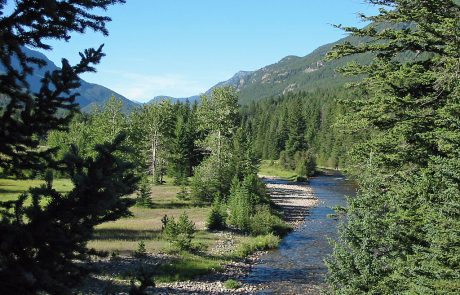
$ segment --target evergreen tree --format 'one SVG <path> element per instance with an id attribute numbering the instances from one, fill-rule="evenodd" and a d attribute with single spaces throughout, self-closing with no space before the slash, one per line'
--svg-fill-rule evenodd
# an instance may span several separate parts
<path id="1" fill-rule="evenodd" d="M 6 9 L 6 1 L 0 1 L 0 61 L 4 70 L 0 75 L 0 93 L 3 100 L 0 109 L 0 167 L 7 171 L 22 173 L 25 169 L 36 171 L 45 168 L 57 168 L 71 178 L 75 188 L 65 195 L 59 193 L 54 189 L 50 178 L 47 185 L 30 189 L 16 200 L 0 203 L 0 294 L 35 294 L 39 293 L 70 294 L 70 288 L 78 284 L 88 271 L 81 262 L 92 252 L 87 249 L 86 243 L 92 236 L 94 226 L 129 214 L 128 208 L 133 201 L 122 196 L 133 192 L 136 180 L 130 171 L 132 165 L 114 156 L 116 152 L 126 152 L 122 144 L 123 136 L 116 137 L 114 142 L 97 146 L 95 158 L 82 158 L 75 147 L 61 161 L 53 160 L 54 149 L 38 148 L 40 142 L 51 130 L 65 130 L 78 106 L 74 102 L 77 93 L 71 91 L 80 85 L 78 75 L 96 70 L 92 67 L 103 57 L 102 48 L 85 50 L 81 55 L 81 61 L 73 67 L 63 58 L 61 69 L 45 73 L 38 91 L 32 91 L 26 79 L 34 73 L 34 68 L 46 66 L 43 59 L 25 56 L 23 46 L 48 50 L 52 48 L 45 41 L 52 39 L 68 41 L 73 32 L 82 33 L 89 28 L 107 35 L 106 23 L 111 19 L 92 13 L 102 10 L 113 4 L 125 2 L 121 0 L 93 1 L 33 1 L 17 0 L 12 7 Z M 17 64 L 19 68 L 15 69 L 12 64 Z"/>
<path id="2" fill-rule="evenodd" d="M 195 133 L 193 123 L 193 117 L 194 115 L 191 111 L 189 103 L 185 104 L 177 104 L 177 113 L 174 134 L 170 153 L 171 171 L 176 183 L 179 184 L 185 181 L 187 177 L 191 176 L 193 164 L 193 160 L 195 149 Z"/>
<path id="3" fill-rule="evenodd" d="M 302 110 L 302 104 L 300 98 L 297 98 L 292 101 L 292 106 L 290 106 L 290 112 L 288 118 L 288 138 L 286 144 L 286 152 L 289 157 L 293 157 L 296 152 L 304 150 L 306 146 L 305 138 L 306 126 Z"/>
<path id="4" fill-rule="evenodd" d="M 349 74 L 366 76 L 357 85 L 361 95 L 353 97 L 346 102 L 351 111 L 347 115 L 347 125 L 352 131 L 368 133 L 369 138 L 353 148 L 353 167 L 361 188 L 356 197 L 350 199 L 347 211 L 347 223 L 343 224 L 340 231 L 340 238 L 328 263 L 330 271 L 328 281 L 334 293 L 347 294 L 369 293 L 377 294 L 457 294 L 460 289 L 460 185 L 459 166 L 460 122 L 459 111 L 460 83 L 458 68 L 460 57 L 460 5 L 458 1 L 446 0 L 414 1 L 409 0 L 379 1 L 367 2 L 384 6 L 378 15 L 363 18 L 376 22 L 364 29 L 343 28 L 356 36 L 366 37 L 367 42 L 354 45 L 347 43 L 337 46 L 329 55 L 331 59 L 366 52 L 375 53 L 375 59 L 368 65 L 352 63 L 340 71 Z"/>

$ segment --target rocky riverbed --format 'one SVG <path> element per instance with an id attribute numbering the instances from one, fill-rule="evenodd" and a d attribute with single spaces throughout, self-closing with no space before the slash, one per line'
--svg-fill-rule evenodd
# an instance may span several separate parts
<path id="1" fill-rule="evenodd" d="M 304 221 L 310 209 L 318 204 L 318 200 L 315 196 L 312 188 L 304 183 L 293 183 L 286 184 L 276 183 L 276 178 L 267 176 L 261 176 L 262 180 L 265 182 L 271 198 L 281 209 L 285 220 L 295 228 L 301 225 Z"/>
<path id="2" fill-rule="evenodd" d="M 149 294 L 255 294 L 259 290 L 263 289 L 264 285 L 242 283 L 242 279 L 248 274 L 264 252 L 257 252 L 242 261 L 226 264 L 220 271 L 200 277 L 190 281 L 157 284 L 155 288 L 148 288 Z M 121 274 L 136 271 L 140 265 L 151 266 L 167 263 L 175 256 L 162 254 L 149 255 L 141 260 L 122 256 L 115 259 L 99 260 L 93 264 L 103 275 L 94 275 L 88 279 L 85 289 L 81 290 L 81 294 L 127 294 L 129 283 Z M 280 208 L 286 221 L 295 228 L 302 224 L 310 208 L 317 205 L 318 201 L 315 197 L 311 188 L 305 184 L 297 183 L 282 184 L 276 183 L 275 178 L 265 176 L 261 179 L 267 184 L 267 188 L 272 199 Z M 220 239 L 207 253 L 218 256 L 229 254 L 235 249 L 236 244 L 234 235 L 230 232 L 219 232 Z M 224 284 L 229 278 L 239 282 L 239 288 L 233 289 L 227 289 Z"/>

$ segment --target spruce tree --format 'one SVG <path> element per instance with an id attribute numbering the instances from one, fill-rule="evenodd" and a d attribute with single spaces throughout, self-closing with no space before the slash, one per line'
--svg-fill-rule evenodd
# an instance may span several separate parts
<path id="1" fill-rule="evenodd" d="M 0 166 L 5 173 L 23 174 L 24 170 L 37 171 L 54 168 L 70 178 L 75 187 L 68 193 L 62 194 L 54 190 L 51 177 L 46 185 L 33 188 L 19 196 L 17 200 L 0 203 L 0 294 L 70 294 L 71 288 L 78 284 L 89 270 L 82 263 L 93 251 L 87 249 L 87 241 L 91 239 L 94 227 L 101 223 L 129 215 L 128 208 L 134 201 L 122 197 L 133 192 L 137 180 L 131 172 L 131 164 L 118 158 L 114 154 L 128 152 L 123 145 L 124 135 L 118 135 L 112 143 L 96 146 L 95 156 L 91 158 L 82 157 L 77 148 L 72 147 L 60 162 L 53 157 L 55 149 L 39 148 L 39 143 L 51 130 L 67 130 L 67 125 L 78 108 L 74 101 L 78 94 L 72 91 L 80 86 L 78 75 L 87 72 L 95 71 L 94 66 L 103 57 L 102 46 L 97 49 L 88 49 L 80 54 L 82 61 L 73 66 L 64 58 L 61 69 L 45 73 L 38 91 L 33 91 L 27 81 L 37 67 L 47 65 L 43 59 L 27 56 L 24 52 L 24 47 L 48 50 L 52 48 L 45 41 L 52 39 L 68 41 L 72 33 L 84 33 L 87 28 L 107 35 L 106 23 L 111 19 L 92 12 L 106 9 L 111 5 L 125 2 L 121 0 L 91 1 L 37 1 L 19 0 L 7 9 L 5 0 L 0 2 L 0 60 L 3 70 L 0 76 L 0 95 L 2 99 L 0 114 Z"/>
<path id="2" fill-rule="evenodd" d="M 360 186 L 357 196 L 348 200 L 347 222 L 341 225 L 339 241 L 335 245 L 333 255 L 328 261 L 330 272 L 328 279 L 332 292 L 339 294 L 458 294 L 460 287 L 460 179 L 459 172 L 460 148 L 460 84 L 459 73 L 460 47 L 460 3 L 450 0 L 404 0 L 384 1 L 370 0 L 369 3 L 383 6 L 377 16 L 363 18 L 374 23 L 362 29 L 344 27 L 345 30 L 366 41 L 358 44 L 345 43 L 334 48 L 328 57 L 337 58 L 367 52 L 373 53 L 375 57 L 371 64 L 352 63 L 341 70 L 344 74 L 359 75 L 364 78 L 356 84 L 358 95 L 346 100 L 348 108 L 347 121 L 350 130 L 370 135 L 353 148 L 353 168 Z"/>

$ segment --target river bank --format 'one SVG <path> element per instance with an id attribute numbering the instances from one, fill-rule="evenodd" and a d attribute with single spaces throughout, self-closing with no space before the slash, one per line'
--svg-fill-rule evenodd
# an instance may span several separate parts
<path id="1" fill-rule="evenodd" d="M 248 275 L 263 255 L 267 254 L 267 251 L 260 251 L 251 255 L 240 262 L 233 262 L 224 266 L 223 271 L 215 274 L 203 276 L 193 281 L 183 282 L 178 282 L 163 284 L 159 284 L 155 294 L 252 294 L 264 288 L 265 284 L 256 284 L 244 282 L 244 278 Z M 279 183 L 279 178 L 270 176 L 264 176 L 260 175 L 261 179 L 266 183 L 267 188 L 272 200 L 279 208 L 282 213 L 285 220 L 288 223 L 295 229 L 302 225 L 310 209 L 318 204 L 318 200 L 315 196 L 311 187 L 304 183 L 296 183 L 292 182 L 286 183 Z M 240 282 L 240 287 L 236 289 L 225 289 L 224 282 L 229 279 L 233 279 Z M 231 233 L 227 233 L 227 241 L 231 244 L 232 239 L 228 237 Z M 231 246 L 226 251 L 232 251 Z"/>
<path id="2" fill-rule="evenodd" d="M 249 283 L 244 280 L 267 251 L 258 251 L 241 260 L 226 262 L 213 273 L 196 277 L 192 280 L 163 283 L 157 283 L 155 288 L 148 288 L 149 294 L 253 294 L 264 288 L 265 284 Z M 157 253 L 159 254 L 147 254 L 143 259 L 137 259 L 130 256 L 121 255 L 115 259 L 106 258 L 94 262 L 93 266 L 100 271 L 100 275 L 95 275 L 88 279 L 84 289 L 80 290 L 80 294 L 100 294 L 113 288 L 116 294 L 126 294 L 127 290 L 124 286 L 130 285 L 125 274 L 135 273 L 141 266 L 153 268 L 171 264 L 177 257 L 173 255 Z M 307 184 L 290 182 L 280 183 L 278 178 L 267 176 L 260 177 L 266 184 L 268 192 L 286 221 L 295 229 L 303 223 L 310 209 L 319 203 L 312 190 Z M 205 253 L 199 254 L 215 257 L 231 256 L 239 242 L 240 237 L 236 234 L 228 231 L 214 233 L 220 237 L 216 244 Z M 238 282 L 240 287 L 233 289 L 225 288 L 225 282 L 230 279 Z"/>

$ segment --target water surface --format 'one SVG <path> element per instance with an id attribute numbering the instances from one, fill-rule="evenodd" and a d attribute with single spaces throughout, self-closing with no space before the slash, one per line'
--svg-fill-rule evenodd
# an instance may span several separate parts
<path id="1" fill-rule="evenodd" d="M 326 175 L 312 178 L 309 184 L 313 189 L 320 202 L 317 207 L 312 208 L 301 226 L 283 239 L 278 249 L 263 256 L 244 280 L 251 284 L 261 284 L 267 287 L 258 294 L 318 294 L 323 286 L 327 269 L 324 263 L 324 258 L 332 251 L 327 239 L 337 237 L 337 220 L 327 216 L 334 213 L 332 207 L 345 205 L 345 195 L 354 195 L 355 191 L 353 184 L 342 175 L 333 172 Z M 271 182 L 289 184 L 289 182 L 281 180 L 271 180 Z"/>

